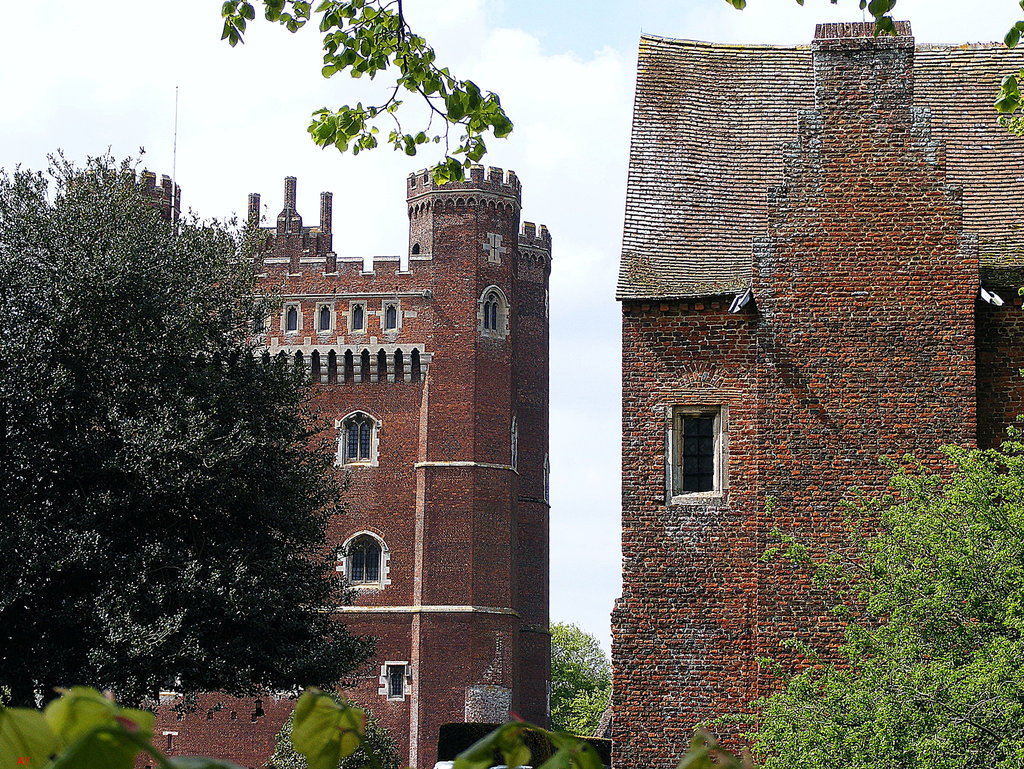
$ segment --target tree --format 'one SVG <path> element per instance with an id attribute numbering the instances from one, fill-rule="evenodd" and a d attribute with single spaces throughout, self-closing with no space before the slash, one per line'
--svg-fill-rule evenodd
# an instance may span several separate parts
<path id="1" fill-rule="evenodd" d="M 355 78 L 394 71 L 394 87 L 381 103 L 373 105 L 344 105 L 335 110 L 324 108 L 313 113 L 309 131 L 318 146 L 334 146 L 343 152 L 351 148 L 353 154 L 377 147 L 379 129 L 374 121 L 385 118 L 394 123 L 387 140 L 396 149 L 414 157 L 422 144 L 444 142 L 445 159 L 433 169 L 434 179 L 440 182 L 463 178 L 464 169 L 480 161 L 486 152 L 485 137 L 488 133 L 499 139 L 509 135 L 513 127 L 496 94 L 483 91 L 471 80 L 462 80 L 435 63 L 435 53 L 424 38 L 414 33 L 406 20 L 401 0 L 323 0 L 314 8 L 310 0 L 262 0 L 263 16 L 294 33 L 316 16 L 323 39 L 323 76 L 328 78 L 346 70 Z M 222 4 L 223 36 L 233 47 L 243 41 L 248 22 L 255 19 L 258 1 L 227 0 Z M 427 125 L 407 131 L 399 120 L 400 94 L 412 94 L 425 103 L 430 111 Z M 449 133 L 457 125 L 463 134 L 453 147 Z M 442 130 L 432 126 L 435 119 L 441 122 Z"/>
<path id="2" fill-rule="evenodd" d="M 387 119 L 393 123 L 387 143 L 413 157 L 423 144 L 444 142 L 445 159 L 432 169 L 438 183 L 462 178 L 464 169 L 480 161 L 486 153 L 485 136 L 500 138 L 510 135 L 513 125 L 501 106 L 499 96 L 453 74 L 447 67 L 438 67 L 434 49 L 408 25 L 401 0 L 321 0 L 317 6 L 310 0 L 225 0 L 222 4 L 223 37 L 232 47 L 242 42 L 249 22 L 255 20 L 257 7 L 261 7 L 264 17 L 294 33 L 315 18 L 323 38 L 323 77 L 330 77 L 347 70 L 355 78 L 393 72 L 395 85 L 383 102 L 372 105 L 344 105 L 336 109 L 321 108 L 313 113 L 309 129 L 315 143 L 357 153 L 378 147 L 378 119 Z M 996 109 L 1005 115 L 1007 127 L 1020 134 L 1024 129 L 1019 83 L 1024 80 L 1024 71 L 1006 75 L 996 102 Z M 860 9 L 867 10 L 875 20 L 876 34 L 895 34 L 894 10 L 897 0 L 857 0 Z M 430 114 L 426 124 L 406 130 L 399 119 L 403 94 L 411 94 L 426 104 Z M 1004 36 L 1006 46 L 1016 47 L 1024 30 L 1024 21 L 1018 21 Z M 453 147 L 450 130 L 458 125 L 463 133 Z M 745 8 L 748 0 L 724 0 L 737 9 Z M 443 129 L 435 129 L 433 120 L 439 120 Z"/>
<path id="3" fill-rule="evenodd" d="M 554 729 L 582 735 L 592 735 L 597 728 L 602 715 L 609 703 L 611 691 L 611 665 L 597 639 L 574 624 L 551 623 L 551 722 Z"/>
<path id="4" fill-rule="evenodd" d="M 325 609 L 342 601 L 324 540 L 327 519 L 338 510 L 339 487 L 328 448 L 309 445 L 318 427 L 303 413 L 304 377 L 282 360 L 256 360 L 250 340 L 252 324 L 266 315 L 266 303 L 255 298 L 237 233 L 217 224 L 184 223 L 173 228 L 142 195 L 131 166 L 102 158 L 80 170 L 56 160 L 47 176 L 20 170 L 0 174 L 0 294 L 8 317 L 0 347 L 0 600 L 0 689 L 7 687 L 14 703 L 33 703 L 36 692 L 75 682 L 113 689 L 124 702 L 136 703 L 170 684 L 181 693 L 216 689 L 238 695 L 312 684 L 333 685 L 367 657 L 369 643 L 350 637 Z"/>
<path id="5" fill-rule="evenodd" d="M 398 769 L 401 765 L 400 757 L 392 736 L 383 728 L 372 714 L 364 708 L 364 726 L 359 747 L 354 752 L 340 760 L 339 769 Z M 267 764 L 274 769 L 309 769 L 310 765 L 306 757 L 295 749 L 292 738 L 296 715 L 293 711 L 277 735 L 275 742 L 275 750 Z M 349 707 L 341 698 L 333 694 L 323 694 L 343 708 Z"/>
<path id="6" fill-rule="evenodd" d="M 1024 756 L 1024 444 L 1015 438 L 998 450 L 945 449 L 953 468 L 948 477 L 913 465 L 898 471 L 892 479 L 892 496 L 857 504 L 849 551 L 818 556 L 791 538 L 779 549 L 792 560 L 814 565 L 817 581 L 836 590 L 838 612 L 848 623 L 837 661 L 825 662 L 807 650 L 812 664 L 761 703 L 753 741 L 766 769 L 835 767 L 1020 767 Z"/>

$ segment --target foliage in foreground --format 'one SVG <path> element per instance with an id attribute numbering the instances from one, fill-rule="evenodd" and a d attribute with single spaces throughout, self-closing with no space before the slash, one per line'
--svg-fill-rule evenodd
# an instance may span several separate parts
<path id="1" fill-rule="evenodd" d="M 352 753 L 342 758 L 339 765 L 340 769 L 361 769 L 366 766 L 375 769 L 398 769 L 401 765 L 399 753 L 392 737 L 368 710 L 363 709 L 365 720 L 365 726 L 362 734 L 363 740 L 358 748 Z M 267 765 L 276 769 L 309 769 L 310 765 L 305 756 L 297 750 L 293 740 L 293 733 L 296 715 L 293 711 L 277 735 L 275 741 L 275 749 Z M 326 693 L 324 695 L 343 707 L 351 707 L 335 694 Z"/>
<path id="2" fill-rule="evenodd" d="M 140 703 L 171 683 L 179 693 L 214 690 L 240 695 L 343 680 L 367 655 L 367 644 L 352 638 L 323 608 L 342 601 L 324 542 L 326 522 L 337 507 L 339 490 L 329 450 L 310 450 L 310 434 L 317 429 L 303 414 L 304 378 L 284 362 L 255 360 L 250 336 L 252 325 L 268 308 L 255 297 L 237 233 L 215 224 L 170 226 L 142 197 L 132 167 L 99 158 L 80 170 L 58 160 L 47 176 L 26 171 L 0 172 L 0 293 L 7 320 L 0 344 L 0 563 L 0 681 L 14 704 L 34 705 L 36 694 L 76 681 L 115 691 L 124 702 Z"/>
<path id="3" fill-rule="evenodd" d="M 987 767 L 1003 769 L 1024 765 L 1024 444 L 1014 439 L 999 450 L 945 449 L 954 471 L 946 477 L 913 465 L 895 473 L 891 498 L 861 502 L 854 512 L 859 520 L 878 522 L 877 534 L 854 538 L 852 552 L 816 557 L 791 540 L 788 556 L 813 563 L 819 581 L 835 590 L 848 624 L 839 664 L 815 664 L 789 680 L 783 690 L 761 702 L 754 747 L 768 769 L 822 769 L 841 765 L 850 769 Z"/>
<path id="4" fill-rule="evenodd" d="M 50 702 L 43 711 L 25 708 L 0 708 L 0 757 L 8 758 L 29 769 L 133 769 L 137 756 L 144 754 L 161 769 L 242 769 L 231 762 L 199 757 L 168 757 L 152 744 L 154 717 L 150 712 L 124 709 L 92 688 L 75 687 Z M 336 769 L 340 766 L 356 769 L 383 769 L 394 754 L 380 754 L 380 745 L 370 736 L 365 712 L 316 689 L 307 689 L 296 704 L 292 737 L 295 751 L 305 760 L 301 765 L 310 769 Z M 498 758 L 507 766 L 533 765 L 526 737 L 533 732 L 556 749 L 536 769 L 605 769 L 593 747 L 565 733 L 548 731 L 522 722 L 510 722 L 498 728 L 457 756 L 454 769 L 490 769 Z M 742 762 L 719 747 L 713 739 L 698 733 L 676 769 L 753 769 L 748 759 Z M 276 764 L 276 752 L 273 766 L 299 766 L 290 757 L 285 764 Z"/>
<path id="5" fill-rule="evenodd" d="M 552 729 L 580 735 L 592 735 L 598 727 L 601 717 L 608 705 L 611 692 L 611 665 L 597 639 L 574 624 L 551 623 L 551 693 L 550 700 Z"/>

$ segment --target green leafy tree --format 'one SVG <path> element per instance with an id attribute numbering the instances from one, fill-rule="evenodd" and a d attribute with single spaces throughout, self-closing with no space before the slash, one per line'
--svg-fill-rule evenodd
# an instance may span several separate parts
<path id="1" fill-rule="evenodd" d="M 362 740 L 358 748 L 340 760 L 339 769 L 362 769 L 367 766 L 373 769 L 398 769 L 401 765 L 399 753 L 393 739 L 370 712 L 363 709 L 365 721 L 362 733 Z M 296 749 L 292 739 L 295 717 L 294 711 L 276 736 L 274 752 L 267 765 L 273 769 L 311 769 L 308 759 Z M 339 696 L 331 694 L 324 694 L 342 707 L 349 707 Z"/>
<path id="2" fill-rule="evenodd" d="M 610 700 L 611 688 L 611 664 L 597 639 L 574 624 L 551 623 L 551 722 L 554 729 L 582 735 L 593 735 Z"/>
<path id="3" fill-rule="evenodd" d="M 222 4 L 223 38 L 233 46 L 243 42 L 248 23 L 255 19 L 258 6 L 265 18 L 295 32 L 312 20 L 317 21 L 323 42 L 323 76 L 328 78 L 346 71 L 353 77 L 388 75 L 395 79 L 389 95 L 376 105 L 345 105 L 335 109 L 321 108 L 314 113 L 308 130 L 317 144 L 355 153 L 378 147 L 379 122 L 388 122 L 388 143 L 411 156 L 426 143 L 444 143 L 445 159 L 433 169 L 434 178 L 440 182 L 463 178 L 464 169 L 480 161 L 486 152 L 485 137 L 489 134 L 501 139 L 509 134 L 513 127 L 496 94 L 485 91 L 470 80 L 462 80 L 435 62 L 435 53 L 424 38 L 412 30 L 405 16 L 401 0 L 321 0 L 318 5 L 306 0 L 227 0 Z M 409 129 L 402 126 L 399 110 L 407 94 L 424 102 L 430 112 L 426 124 Z M 449 134 L 453 128 L 462 133 L 454 142 Z"/>
<path id="4" fill-rule="evenodd" d="M 170 226 L 141 195 L 132 167 L 100 158 L 81 170 L 57 160 L 47 176 L 20 170 L 0 174 L 0 296 L 7 316 L 0 342 L 0 563 L 0 684 L 14 704 L 30 704 L 56 686 L 83 683 L 114 690 L 123 701 L 137 703 L 171 683 L 180 692 L 219 690 L 238 695 L 310 684 L 333 685 L 366 659 L 368 643 L 352 638 L 325 608 L 343 600 L 324 543 L 326 521 L 336 512 L 339 489 L 328 447 L 310 446 L 317 427 L 303 412 L 304 378 L 283 361 L 254 359 L 250 329 L 268 310 L 256 297 L 238 233 L 215 224 Z"/>
<path id="5" fill-rule="evenodd" d="M 811 664 L 760 704 L 754 743 L 766 769 L 918 767 L 932 769 L 972 766 L 1005 769 L 1024 763 L 1024 442 L 1014 439 L 999 450 L 945 449 L 953 470 L 946 476 L 912 465 L 895 473 L 888 498 L 861 501 L 854 509 L 853 535 L 847 552 L 821 555 L 791 539 L 779 549 L 789 557 L 812 566 L 819 584 L 833 588 L 838 598 L 836 610 L 848 623 L 838 658 L 816 659 L 809 651 Z"/>

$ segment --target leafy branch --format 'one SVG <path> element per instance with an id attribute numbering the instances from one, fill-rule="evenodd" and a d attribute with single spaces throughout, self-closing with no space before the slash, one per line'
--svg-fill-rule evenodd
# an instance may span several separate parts
<path id="1" fill-rule="evenodd" d="M 463 179 L 464 169 L 479 162 L 486 153 L 485 135 L 503 138 L 510 134 L 514 126 L 502 108 L 497 94 L 483 90 L 473 82 L 456 77 L 447 67 L 438 67 L 433 48 L 410 28 L 403 11 L 402 0 L 323 0 L 315 7 L 307 0 L 225 0 L 221 9 L 224 24 L 222 38 L 233 46 L 243 42 L 248 23 L 256 18 L 256 6 L 262 2 L 264 17 L 294 33 L 316 17 L 323 40 L 323 76 L 329 78 L 346 70 L 355 79 L 365 75 L 372 79 L 382 72 L 394 74 L 394 86 L 387 98 L 375 104 L 344 105 L 336 109 L 322 108 L 314 112 L 308 129 L 316 145 L 357 153 L 378 147 L 379 120 L 392 124 L 387 141 L 396 149 L 414 157 L 422 144 L 444 144 L 445 159 L 432 170 L 437 183 Z M 421 98 L 430 110 L 426 125 L 408 130 L 399 120 L 405 92 Z M 461 134 L 455 141 L 452 137 L 453 128 Z M 435 129 L 435 118 L 441 127 Z"/>

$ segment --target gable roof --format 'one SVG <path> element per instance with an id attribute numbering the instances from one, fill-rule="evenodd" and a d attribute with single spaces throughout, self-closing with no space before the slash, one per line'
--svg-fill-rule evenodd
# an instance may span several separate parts
<path id="1" fill-rule="evenodd" d="M 753 238 L 766 234 L 768 189 L 784 182 L 782 144 L 796 140 L 799 110 L 814 108 L 811 47 L 736 46 L 645 36 L 641 38 L 631 143 L 622 256 L 617 291 L 618 299 L 678 298 L 738 292 L 750 284 Z M 1024 266 L 1024 138 L 1014 138 L 998 125 L 993 103 L 1002 77 L 1024 66 L 1024 50 L 1009 51 L 1000 44 L 916 47 L 914 105 L 931 110 L 933 135 L 945 143 L 948 181 L 964 185 L 964 230 L 978 235 L 981 266 Z"/>

